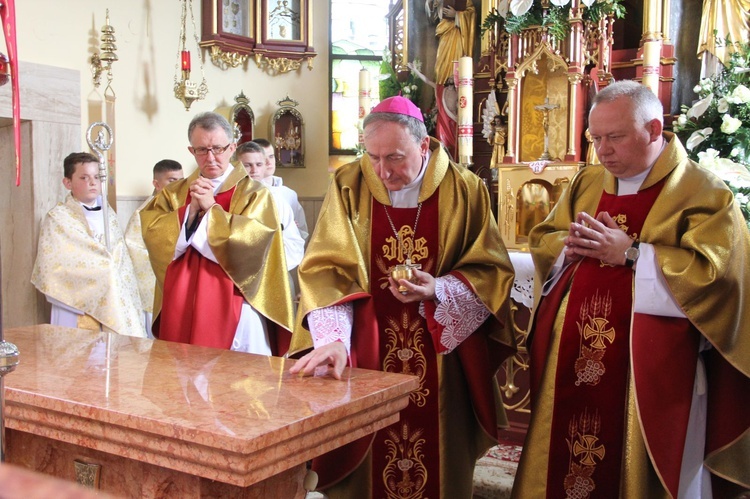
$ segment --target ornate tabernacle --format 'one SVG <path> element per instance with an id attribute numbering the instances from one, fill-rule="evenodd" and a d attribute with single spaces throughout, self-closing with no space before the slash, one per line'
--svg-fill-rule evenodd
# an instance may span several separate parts
<path id="1" fill-rule="evenodd" d="M 509 249 L 528 250 L 528 234 L 532 227 L 544 220 L 556 203 L 573 176 L 584 164 L 576 162 L 555 162 L 537 161 L 526 164 L 505 164 L 498 168 L 498 223 L 505 246 Z"/>
<path id="2" fill-rule="evenodd" d="M 255 115 L 249 104 L 249 99 L 245 96 L 243 90 L 235 98 L 235 104 L 231 106 L 218 107 L 215 111 L 225 117 L 234 128 L 234 137 L 237 145 L 254 139 L 254 133 Z"/>
<path id="3" fill-rule="evenodd" d="M 277 167 L 304 167 L 304 122 L 301 114 L 296 108 L 298 102 L 288 97 L 277 102 L 280 107 L 273 115 L 270 121 L 270 132 L 269 136 L 275 147 Z"/>

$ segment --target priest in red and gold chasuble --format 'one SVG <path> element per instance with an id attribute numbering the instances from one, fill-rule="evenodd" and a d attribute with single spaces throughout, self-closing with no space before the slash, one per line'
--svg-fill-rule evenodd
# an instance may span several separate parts
<path id="1" fill-rule="evenodd" d="M 422 180 L 411 207 L 395 207 L 391 197 L 402 189 L 388 190 L 380 168 L 372 163 L 367 123 L 365 127 L 366 156 L 337 170 L 299 272 L 301 293 L 298 323 L 289 352 L 301 351 L 313 345 L 307 322 L 317 310 L 349 304 L 353 310 L 350 358 L 352 366 L 417 375 L 421 385 L 411 396 L 409 406 L 401 412 L 400 421 L 368 437 L 314 460 L 313 467 L 320 476 L 319 486 L 330 497 L 470 497 L 474 462 L 496 441 L 498 424 L 506 423 L 494 376 L 502 361 L 515 350 L 514 338 L 507 325 L 508 299 L 514 273 L 491 211 L 488 192 L 476 175 L 450 162 L 444 149 L 434 139 L 424 142 L 424 162 L 417 181 Z M 451 276 L 473 294 L 486 314 L 477 329 L 454 343 L 445 340 L 439 300 L 401 301 L 392 291 L 391 267 L 406 263 L 408 259 L 423 272 L 438 277 Z"/>
<path id="2" fill-rule="evenodd" d="M 241 328 L 241 317 L 248 303 L 268 332 L 268 354 L 282 355 L 287 351 L 293 322 L 293 311 L 281 228 L 270 192 L 259 183 L 249 178 L 244 168 L 229 164 L 231 140 L 222 129 L 206 131 L 199 126 L 194 134 L 221 145 L 196 158 L 211 165 L 206 170 L 223 168 L 214 179 L 216 190 L 205 210 L 200 212 L 200 223 L 206 224 L 206 241 L 215 262 L 193 246 L 189 246 L 175 259 L 175 250 L 185 236 L 185 211 L 191 204 L 196 182 L 208 182 L 201 171 L 168 185 L 141 211 L 143 236 L 157 281 L 154 303 L 154 334 L 160 339 L 226 349 L 235 348 L 236 335 Z M 223 118 L 208 112 L 210 120 L 220 120 L 231 131 Z M 256 328 L 250 332 L 250 336 L 264 335 L 251 322 Z"/>
<path id="3" fill-rule="evenodd" d="M 637 125 L 630 129 L 638 99 L 650 100 L 654 94 L 631 97 L 642 92 L 634 82 L 620 82 L 595 100 L 592 117 L 597 109 L 608 126 L 591 129 L 603 166 L 588 166 L 576 175 L 548 218 L 530 232 L 530 247 L 536 268 L 535 311 L 530 343 L 532 417 L 514 486 L 513 497 L 563 497 L 572 493 L 580 497 L 712 497 L 728 497 L 727 492 L 750 488 L 750 362 L 750 305 L 745 296 L 750 288 L 749 262 L 750 236 L 730 190 L 720 180 L 691 161 L 677 138 L 655 126 L 648 141 L 655 160 L 645 163 L 640 179 L 619 169 L 623 149 L 640 150 L 622 139 L 644 133 Z M 602 225 L 624 232 L 641 252 L 605 253 L 615 243 L 603 237 Z M 661 295 L 671 295 L 675 310 L 663 313 L 648 311 L 643 302 L 663 300 Z M 559 266 L 571 251 L 593 255 Z M 661 118 L 661 105 L 656 98 L 649 128 Z M 665 291 L 655 294 L 648 285 L 648 268 L 656 269 L 653 289 Z M 635 177 L 633 191 L 623 191 Z"/>

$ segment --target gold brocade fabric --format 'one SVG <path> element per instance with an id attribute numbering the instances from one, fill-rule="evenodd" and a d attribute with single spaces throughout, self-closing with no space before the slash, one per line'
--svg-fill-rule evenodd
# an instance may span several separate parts
<path id="1" fill-rule="evenodd" d="M 156 283 L 155 277 L 152 269 L 147 249 L 143 240 L 140 217 L 140 211 L 154 198 L 152 197 L 145 201 L 136 211 L 131 218 L 126 228 L 124 237 L 134 268 L 142 304 L 143 310 L 149 313 L 153 312 L 154 290 Z"/>
<path id="2" fill-rule="evenodd" d="M 48 213 L 41 227 L 36 262 L 30 279 L 40 292 L 89 315 L 116 333 L 140 337 L 146 337 L 142 319 L 142 309 L 133 267 L 114 210 L 109 209 L 109 229 L 112 251 L 108 253 L 103 236 L 96 239 L 91 232 L 80 204 L 69 194 L 64 203 L 60 203 Z"/>
<path id="3" fill-rule="evenodd" d="M 458 61 L 460 57 L 473 55 L 473 45 L 475 37 L 475 24 L 476 12 L 471 2 L 467 2 L 465 11 L 456 11 L 456 19 L 445 18 L 440 21 L 436 28 L 436 35 L 439 40 L 436 56 L 435 79 L 436 84 L 444 84 L 449 77 L 453 76 L 454 66 L 453 61 Z"/>
<path id="4" fill-rule="evenodd" d="M 690 160 L 678 139 L 671 134 L 664 133 L 669 142 L 641 187 L 645 189 L 665 178 L 665 183 L 646 220 L 638 239 L 653 246 L 658 264 L 672 294 L 689 320 L 728 362 L 746 376 L 750 375 L 750 336 L 746 333 L 750 318 L 750 302 L 746 299 L 750 289 L 750 235 L 731 192 L 722 181 Z M 603 189 L 609 193 L 616 194 L 616 178 L 600 166 L 588 166 L 577 174 L 547 219 L 530 232 L 530 247 L 536 268 L 535 291 L 536 306 L 541 296 L 541 288 L 560 252 L 570 224 L 581 210 L 594 215 Z M 551 422 L 551 408 L 547 406 L 554 396 L 554 374 L 557 361 L 557 335 L 555 335 L 547 360 L 525 447 L 526 463 L 522 463 L 517 476 L 516 497 L 530 497 L 540 493 L 537 477 L 545 474 L 548 442 L 544 438 Z M 623 487 L 635 486 L 645 475 L 658 488 L 644 445 L 636 410 L 629 410 L 626 419 L 627 428 L 623 460 L 628 463 L 623 476 Z M 750 444 L 750 432 L 746 432 L 737 441 L 711 456 L 711 472 L 739 483 L 750 484 L 750 468 L 740 469 L 731 463 L 747 463 L 747 449 Z M 657 495 L 652 487 L 648 497 L 667 496 L 663 490 Z M 630 391 L 628 405 L 633 409 L 635 393 Z M 560 313 L 557 322 L 565 316 Z"/>
<path id="5" fill-rule="evenodd" d="M 280 224 L 270 192 L 261 184 L 250 179 L 244 169 L 230 166 L 233 170 L 224 182 L 219 191 L 224 192 L 234 187 L 229 213 L 216 204 L 203 215 L 208 217 L 208 242 L 219 264 L 242 293 L 246 301 L 263 316 L 275 323 L 291 331 L 293 322 L 292 305 Z M 166 269 L 173 259 L 175 247 L 181 230 L 181 221 L 178 211 L 185 203 L 190 185 L 199 175 L 198 170 L 185 179 L 168 185 L 141 211 L 141 219 L 143 239 L 148 249 L 157 282 L 154 303 L 154 317 L 160 312 Z"/>
<path id="6" fill-rule="evenodd" d="M 717 57 L 726 66 L 732 51 L 732 45 L 726 45 L 725 40 L 729 36 L 732 43 L 745 42 L 750 38 L 750 0 L 703 0 L 703 6 L 697 54 L 700 58 L 705 50 Z M 713 35 L 716 30 L 718 36 Z M 719 44 L 717 44 L 717 36 L 719 40 Z"/>
<path id="7" fill-rule="evenodd" d="M 513 268 L 493 217 L 488 196 L 478 195 L 485 188 L 478 177 L 471 172 L 451 162 L 438 141 L 431 139 L 430 147 L 432 152 L 420 191 L 419 201 L 424 201 L 440 189 L 439 205 L 440 237 L 435 276 L 442 276 L 457 270 L 471 283 L 472 290 L 501 324 L 505 324 L 508 313 L 508 298 L 514 275 Z M 369 293 L 371 286 L 369 269 L 371 209 L 372 198 L 387 206 L 391 206 L 388 192 L 370 165 L 366 154 L 362 159 L 338 168 L 323 204 L 315 230 L 299 268 L 301 295 L 298 318 L 303 319 L 312 310 L 332 305 L 355 293 Z M 293 353 L 313 346 L 308 330 L 297 327 L 289 350 Z M 507 346 L 515 346 L 512 333 L 507 330 L 493 332 L 492 338 Z"/>

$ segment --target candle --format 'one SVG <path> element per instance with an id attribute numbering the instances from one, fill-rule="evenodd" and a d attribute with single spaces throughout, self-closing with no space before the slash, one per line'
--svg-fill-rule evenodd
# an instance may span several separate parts
<path id="1" fill-rule="evenodd" d="M 359 118 L 362 119 L 368 115 L 370 111 L 370 72 L 364 68 L 359 71 Z"/>
<path id="2" fill-rule="evenodd" d="M 461 57 L 458 66 L 458 81 L 457 85 L 458 97 L 458 159 L 461 164 L 468 165 L 472 164 L 473 148 L 473 59 L 470 57 Z"/>
<path id="3" fill-rule="evenodd" d="M 359 109 L 358 116 L 359 120 L 358 127 L 358 142 L 362 147 L 364 143 L 362 121 L 370 113 L 370 72 L 364 68 L 359 71 L 359 95 L 358 93 L 359 101 L 358 100 Z"/>
<path id="4" fill-rule="evenodd" d="M 191 65 L 190 52 L 187 50 L 182 50 L 181 53 L 181 67 L 182 71 L 187 71 L 188 73 L 191 69 Z"/>

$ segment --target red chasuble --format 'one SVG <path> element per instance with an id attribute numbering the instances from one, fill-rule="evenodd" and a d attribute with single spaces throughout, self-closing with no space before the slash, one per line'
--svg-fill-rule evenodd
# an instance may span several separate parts
<path id="1" fill-rule="evenodd" d="M 549 344 L 554 322 L 566 288 L 566 281 L 572 280 L 562 328 L 555 379 L 554 404 L 547 483 L 547 498 L 580 497 L 618 497 L 619 489 L 630 358 L 630 335 L 634 272 L 626 266 L 612 266 L 590 258 L 585 259 L 568 268 L 552 294 L 541 302 L 535 329 L 540 332 L 532 347 L 532 391 L 538 392 L 540 377 L 538 370 L 542 368 Z M 618 196 L 603 193 L 596 214 L 605 211 L 633 238 L 638 238 L 647 215 L 663 186 L 661 182 L 634 195 Z"/>
<path id="2" fill-rule="evenodd" d="M 220 265 L 206 258 L 190 245 L 185 252 L 168 266 L 165 277 L 163 298 L 161 311 L 154 325 L 154 333 L 159 339 L 210 347 L 226 349 L 231 348 L 239 321 L 242 304 L 244 299 L 240 291 Z M 228 211 L 234 188 L 216 195 L 215 200 L 224 210 Z M 189 192 L 185 203 L 178 211 L 179 220 L 184 220 L 185 212 L 192 199 Z M 223 313 L 205 313 L 208 311 L 223 311 Z"/>

